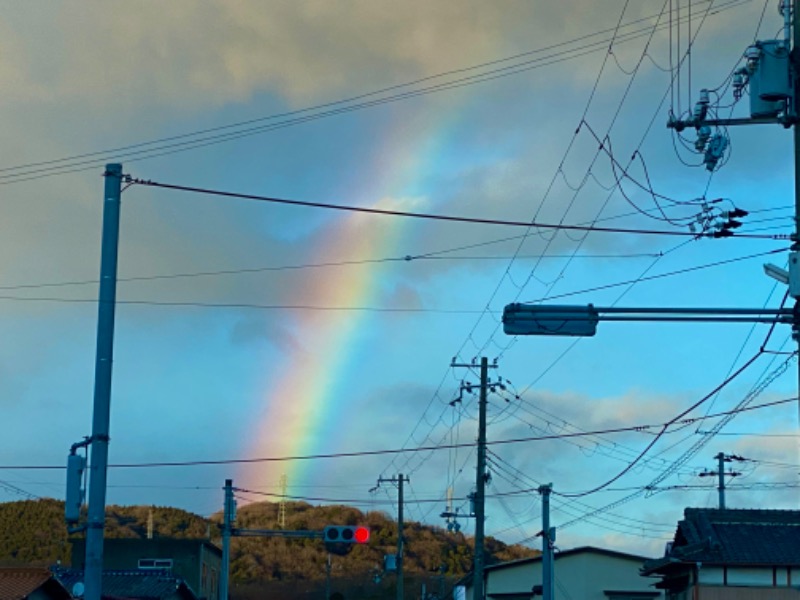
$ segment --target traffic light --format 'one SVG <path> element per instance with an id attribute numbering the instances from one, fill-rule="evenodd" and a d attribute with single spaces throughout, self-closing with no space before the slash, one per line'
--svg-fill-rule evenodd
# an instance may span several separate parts
<path id="1" fill-rule="evenodd" d="M 370 532 L 369 528 L 362 526 L 325 526 L 323 534 L 323 538 L 326 543 L 355 543 L 362 544 L 369 542 Z"/>

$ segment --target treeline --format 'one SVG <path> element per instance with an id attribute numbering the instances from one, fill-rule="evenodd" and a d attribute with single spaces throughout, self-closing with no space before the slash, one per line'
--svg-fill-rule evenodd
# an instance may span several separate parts
<path id="1" fill-rule="evenodd" d="M 382 512 L 363 512 L 348 506 L 313 506 L 299 501 L 286 504 L 286 529 L 318 531 L 331 524 L 369 526 L 371 531 L 370 544 L 354 546 L 348 556 L 334 556 L 331 562 L 331 579 L 380 589 L 392 578 L 383 574 L 383 555 L 395 553 L 397 540 L 396 523 Z M 309 589 L 317 589 L 326 579 L 328 554 L 320 540 L 249 537 L 232 539 L 231 556 L 231 584 L 245 595 L 245 591 L 268 581 L 278 585 L 298 582 L 294 592 L 300 592 L 300 582 L 309 582 Z M 63 519 L 63 502 L 49 499 L 0 503 L 0 564 L 48 566 L 60 562 L 66 565 L 71 563 L 69 538 Z M 473 540 L 461 534 L 448 533 L 442 528 L 408 522 L 404 531 L 406 541 L 404 568 L 409 577 L 439 585 L 445 577 L 450 583 L 470 570 L 473 553 Z M 215 515 L 209 520 L 177 508 L 140 506 L 108 506 L 106 537 L 146 538 L 151 511 L 154 535 L 160 537 L 205 538 L 220 545 L 220 515 Z M 261 502 L 239 508 L 236 527 L 252 529 L 277 529 L 278 504 Z M 486 540 L 487 564 L 534 556 L 539 552 L 520 546 L 510 546 L 492 538 Z"/>

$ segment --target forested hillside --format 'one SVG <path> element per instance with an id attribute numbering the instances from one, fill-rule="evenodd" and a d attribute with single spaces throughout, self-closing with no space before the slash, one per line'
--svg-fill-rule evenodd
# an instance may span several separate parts
<path id="1" fill-rule="evenodd" d="M 232 586 L 243 591 L 263 583 L 308 582 L 313 589 L 325 579 L 327 554 L 322 543 L 316 539 L 293 540 L 278 538 L 243 538 L 233 538 L 231 553 Z M 363 524 L 371 528 L 370 544 L 355 546 L 347 556 L 333 556 L 331 575 L 335 580 L 378 583 L 382 576 L 383 555 L 396 552 L 396 523 L 380 512 L 363 513 L 355 508 L 343 506 L 312 506 L 305 503 L 293 502 L 286 505 L 286 530 L 320 530 L 328 524 L 352 525 Z M 0 504 L 0 565 L 49 565 L 58 562 L 70 564 L 70 546 L 63 518 L 63 502 L 50 499 Z M 406 524 L 405 571 L 411 577 L 435 580 L 443 574 L 451 581 L 469 571 L 472 559 L 472 539 L 437 528 L 412 522 Z M 167 507 L 129 506 L 109 506 L 107 510 L 107 537 L 146 537 L 148 515 L 152 509 L 155 535 L 161 537 L 208 538 L 219 545 L 219 514 L 208 520 L 183 510 Z M 278 504 L 263 502 L 242 507 L 238 512 L 236 527 L 255 529 L 277 529 Z M 520 546 L 508 546 L 489 537 L 487 543 L 488 564 L 534 555 L 539 553 Z"/>

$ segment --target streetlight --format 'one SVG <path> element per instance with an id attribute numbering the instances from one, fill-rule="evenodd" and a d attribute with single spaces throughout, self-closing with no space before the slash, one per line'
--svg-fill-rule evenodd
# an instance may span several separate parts
<path id="1" fill-rule="evenodd" d="M 591 337 L 595 335 L 599 320 L 610 321 L 714 322 L 725 323 L 794 323 L 793 309 L 787 308 L 772 309 L 760 308 L 687 308 L 665 307 L 633 308 L 611 307 L 596 307 L 592 304 L 584 305 L 547 305 L 514 303 L 506 306 L 503 313 L 503 322 L 504 332 L 509 335 L 528 335 L 573 336 Z"/>

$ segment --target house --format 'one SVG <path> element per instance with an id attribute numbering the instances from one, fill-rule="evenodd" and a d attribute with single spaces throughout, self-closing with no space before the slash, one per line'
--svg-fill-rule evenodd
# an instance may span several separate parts
<path id="1" fill-rule="evenodd" d="M 106 538 L 104 542 L 104 570 L 119 571 L 149 570 L 164 571 L 183 580 L 197 597 L 212 600 L 218 600 L 220 596 L 219 583 L 222 561 L 221 549 L 206 539 L 154 538 L 150 539 L 132 538 Z M 85 556 L 85 539 L 72 539 L 72 568 L 82 570 L 84 566 Z"/>
<path id="2" fill-rule="evenodd" d="M 184 581 L 163 571 L 153 570 L 115 571 L 104 570 L 102 577 L 102 600 L 199 600 Z M 55 567 L 52 574 L 66 589 L 80 589 L 75 586 L 84 582 L 84 571 L 80 570 Z"/>
<path id="3" fill-rule="evenodd" d="M 72 596 L 66 587 L 55 578 L 50 571 L 44 568 L 0 568 L 0 600 L 71 600 Z"/>
<path id="4" fill-rule="evenodd" d="M 556 600 L 643 600 L 662 597 L 662 593 L 654 589 L 652 583 L 641 577 L 639 571 L 646 558 L 638 555 L 586 546 L 555 553 L 555 578 L 554 593 Z M 541 596 L 542 576 L 542 556 L 486 566 L 484 570 L 486 599 L 511 600 L 529 600 L 534 598 L 534 587 Z M 465 581 L 467 585 L 466 599 L 472 598 L 472 581 L 469 576 Z"/>
<path id="5" fill-rule="evenodd" d="M 771 600 L 800 599 L 800 510 L 763 510 L 686 508 L 672 542 L 667 544 L 665 555 L 661 558 L 648 561 L 642 569 L 642 575 L 660 577 L 657 587 L 665 590 L 667 600 L 726 600 L 767 599 Z"/>

